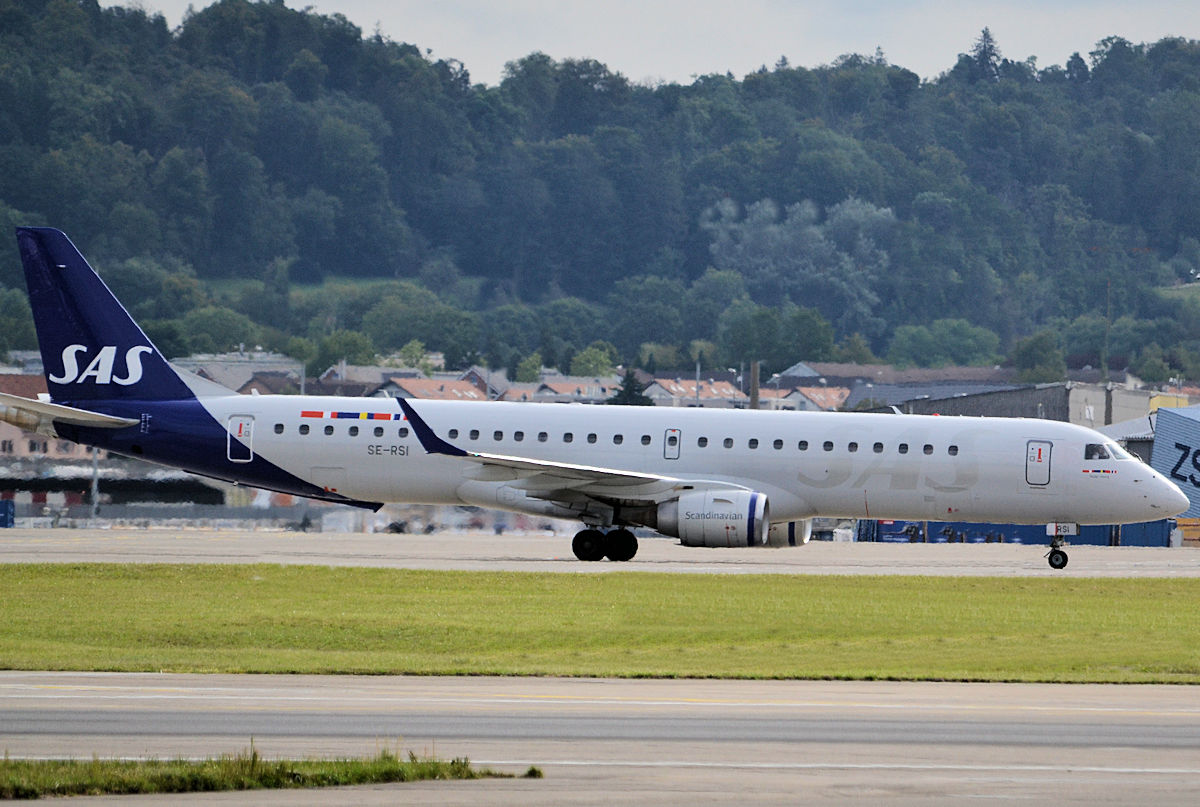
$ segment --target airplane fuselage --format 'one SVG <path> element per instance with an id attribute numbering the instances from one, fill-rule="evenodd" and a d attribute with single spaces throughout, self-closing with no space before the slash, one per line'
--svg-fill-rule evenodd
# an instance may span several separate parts
<path id="1" fill-rule="evenodd" d="M 1155 512 L 1155 472 L 1139 461 L 1113 451 L 1107 459 L 1087 459 L 1087 446 L 1111 442 L 1085 428 L 1047 420 L 676 408 L 422 401 L 421 415 L 440 438 L 464 449 L 557 462 L 725 482 L 767 494 L 774 522 L 807 519 L 815 516 L 976 521 L 1110 523 L 1146 518 Z M 90 408 L 140 420 L 143 426 L 119 431 L 88 430 L 78 438 L 116 451 L 229 480 L 307 495 L 321 490 L 332 498 L 374 503 L 474 504 L 521 511 L 502 498 L 509 475 L 465 464 L 455 457 L 425 453 L 394 399 L 235 395 L 188 402 L 115 402 Z M 212 419 L 211 429 L 197 429 L 195 408 L 201 406 Z M 261 473 L 261 460 L 284 473 Z"/>

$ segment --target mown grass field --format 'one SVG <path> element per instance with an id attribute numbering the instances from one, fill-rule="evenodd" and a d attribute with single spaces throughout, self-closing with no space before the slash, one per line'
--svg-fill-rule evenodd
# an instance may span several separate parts
<path id="1" fill-rule="evenodd" d="M 494 573 L 282 566 L 55 565 L 0 565 L 0 668 L 125 671 L 811 678 L 1200 683 L 1200 579 L 984 578 Z"/>

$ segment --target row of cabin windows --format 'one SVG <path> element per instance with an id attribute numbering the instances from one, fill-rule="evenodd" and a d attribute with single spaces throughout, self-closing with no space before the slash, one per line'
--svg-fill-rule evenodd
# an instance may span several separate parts
<path id="1" fill-rule="evenodd" d="M 896 449 L 899 454 L 909 454 L 910 447 L 908 443 L 898 443 Z M 851 441 L 845 447 L 850 454 L 859 451 L 859 442 Z M 759 449 L 760 442 L 758 438 L 750 438 L 747 443 L 749 450 Z M 886 450 L 883 442 L 875 442 L 871 449 L 878 455 Z M 522 442 L 525 438 L 525 432 L 519 430 L 512 433 L 514 442 Z M 469 440 L 480 440 L 480 431 L 472 428 L 467 435 Z M 775 439 L 771 444 L 774 450 L 781 450 L 785 447 L 783 439 Z M 832 452 L 836 445 L 831 441 L 824 441 L 821 448 L 826 452 Z M 809 440 L 800 440 L 797 445 L 799 451 L 809 451 Z M 697 447 L 704 448 L 708 446 L 710 439 L 702 436 L 697 439 Z M 504 440 L 504 432 L 496 429 L 491 438 L 497 442 Z M 934 454 L 934 445 L 924 443 L 922 450 L 925 455 Z M 613 434 L 612 441 L 614 445 L 622 445 L 624 438 L 622 434 Z M 598 441 L 597 433 L 588 433 L 585 440 L 591 445 Z M 563 443 L 573 443 L 574 433 L 567 432 L 562 435 Z M 721 443 L 727 449 L 734 447 L 734 438 L 726 437 Z M 957 456 L 959 449 L 957 445 L 949 445 L 946 452 L 951 456 Z M 537 442 L 548 442 L 549 434 L 543 431 L 537 434 Z M 305 435 L 310 433 L 309 424 L 300 424 L 298 433 Z M 358 436 L 360 432 L 358 425 L 348 427 L 349 436 Z M 640 439 L 641 445 L 650 445 L 653 437 L 643 434 Z M 397 435 L 403 439 L 409 436 L 409 429 L 401 426 Z M 457 439 L 460 434 L 459 429 L 449 429 L 448 439 Z M 374 437 L 383 437 L 385 428 L 378 426 L 373 429 Z M 326 425 L 323 430 L 326 435 L 334 435 L 334 425 Z M 276 434 L 284 433 L 284 424 L 276 423 L 274 429 Z M 668 437 L 669 445 L 676 446 L 678 437 L 673 434 Z"/>
<path id="2" fill-rule="evenodd" d="M 384 436 L 385 429 L 381 426 L 375 426 L 372 431 L 373 436 L 379 438 Z M 360 428 L 356 425 L 352 425 L 347 429 L 349 436 L 359 436 L 360 432 Z M 306 435 L 310 433 L 310 424 L 301 424 L 298 429 L 300 435 Z M 283 434 L 285 430 L 284 424 L 277 422 L 274 426 L 274 432 L 277 434 Z M 401 427 L 398 432 L 398 438 L 405 438 L 409 436 L 409 429 L 406 427 Z M 325 435 L 333 435 L 335 430 L 333 425 L 326 425 L 323 430 Z"/>

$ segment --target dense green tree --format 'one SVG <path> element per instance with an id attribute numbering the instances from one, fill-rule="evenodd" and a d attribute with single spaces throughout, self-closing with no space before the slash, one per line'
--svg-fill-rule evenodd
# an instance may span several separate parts
<path id="1" fill-rule="evenodd" d="M 190 341 L 204 340 L 204 344 L 211 344 L 213 350 L 222 352 L 241 349 L 252 350 L 258 341 L 261 328 L 246 316 L 230 309 L 218 306 L 208 306 L 188 312 L 181 320 Z"/>
<path id="2" fill-rule="evenodd" d="M 677 281 L 653 276 L 638 276 L 616 282 L 608 298 L 609 309 L 612 313 L 612 324 L 611 340 L 625 357 L 632 357 L 643 342 L 670 342 L 683 329 L 683 318 L 679 304 L 684 292 L 682 284 Z"/>
<path id="3" fill-rule="evenodd" d="M 316 375 L 343 361 L 349 364 L 366 364 L 375 360 L 375 349 L 369 338 L 360 332 L 345 330 L 335 330 L 320 339 L 316 355 L 309 363 L 307 370 L 310 374 Z"/>
<path id="4" fill-rule="evenodd" d="M 533 383 L 540 380 L 541 373 L 543 366 L 542 356 L 540 352 L 536 351 L 527 356 L 518 363 L 516 367 L 514 380 L 519 383 Z"/>
<path id="5" fill-rule="evenodd" d="M 867 340 L 858 332 L 851 334 L 835 346 L 833 356 L 834 361 L 858 364 L 873 364 L 879 361 L 878 357 L 874 355 Z"/>
<path id="6" fill-rule="evenodd" d="M 0 289 L 0 353 L 12 350 L 22 350 L 37 349 L 37 340 L 27 296 L 23 292 L 13 289 Z"/>
<path id="7" fill-rule="evenodd" d="M 1051 331 L 1042 332 L 1018 341 L 1014 348 L 1011 358 L 1021 380 L 1028 383 L 1043 383 L 1061 381 L 1066 377 L 1066 363 L 1057 335 Z"/>
<path id="8" fill-rule="evenodd" d="M 999 344 L 998 336 L 985 328 L 974 326 L 964 319 L 940 319 L 934 321 L 928 326 L 902 326 L 896 329 L 888 355 L 889 362 L 903 366 L 934 367 L 948 365 L 968 365 L 989 364 L 996 361 Z"/>
<path id="9" fill-rule="evenodd" d="M 1200 278 L 1200 42 L 1174 37 L 1142 44 L 1114 35 L 1054 66 L 1010 59 L 987 28 L 942 75 L 928 81 L 876 54 L 848 54 L 818 68 L 793 67 L 783 60 L 745 76 L 709 74 L 686 83 L 634 84 L 596 59 L 514 55 L 498 87 L 472 83 L 467 65 L 358 28 L 342 17 L 270 1 L 221 0 L 188 15 L 174 32 L 160 15 L 85 0 L 0 1 L 0 225 L 49 224 L 66 229 L 122 291 L 122 299 L 178 345 L 172 324 L 214 302 L 247 316 L 270 345 L 366 327 L 389 350 L 418 338 L 459 366 L 483 351 L 490 366 L 511 366 L 535 350 L 561 368 L 602 338 L 631 360 L 644 343 L 672 346 L 686 362 L 690 342 L 712 342 L 703 362 L 721 367 L 756 356 L 774 365 L 822 355 L 865 357 L 930 336 L 929 351 L 898 350 L 913 361 L 983 361 L 1048 328 L 1063 334 L 1068 362 L 1117 368 L 1160 360 L 1174 372 L 1197 365 L 1200 312 L 1184 293 L 1155 290 Z M 0 260 L 0 284 L 16 290 L 23 280 L 12 250 Z M 402 304 L 401 280 L 418 279 L 427 304 Z M 209 327 L 185 340 L 213 350 L 229 336 Z M 795 320 L 799 307 L 815 309 L 832 330 Z M 963 328 L 935 336 L 938 321 L 961 321 L 995 335 Z M 737 329 L 762 326 L 776 341 Z"/>
<path id="10" fill-rule="evenodd" d="M 611 373 L 617 359 L 617 349 L 609 343 L 602 341 L 596 341 L 573 355 L 569 366 L 571 375 L 592 376 L 602 376 Z"/>
<path id="11" fill-rule="evenodd" d="M 614 396 L 606 400 L 606 404 L 621 405 L 648 406 L 654 405 L 654 401 L 644 394 L 645 386 L 638 381 L 633 369 L 629 368 L 625 372 L 618 391 Z"/>

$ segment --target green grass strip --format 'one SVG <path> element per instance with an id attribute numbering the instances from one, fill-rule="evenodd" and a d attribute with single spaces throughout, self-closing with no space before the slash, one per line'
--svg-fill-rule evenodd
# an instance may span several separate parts
<path id="1" fill-rule="evenodd" d="M 769 575 L 569 574 L 463 572 L 281 566 L 55 565 L 0 565 L 0 668 L 134 671 L 894 679 L 1005 681 L 1200 683 L 1200 579 L 874 577 Z"/>
<path id="2" fill-rule="evenodd" d="M 404 760 L 386 750 L 373 758 L 324 760 L 264 760 L 252 749 L 246 753 L 198 761 L 182 760 L 14 760 L 7 757 L 0 761 L 0 798 L 6 799 L 56 796 L 203 792 L 259 789 L 302 788 L 510 776 L 485 769 L 476 771 L 465 758 L 443 761 L 410 755 Z"/>

